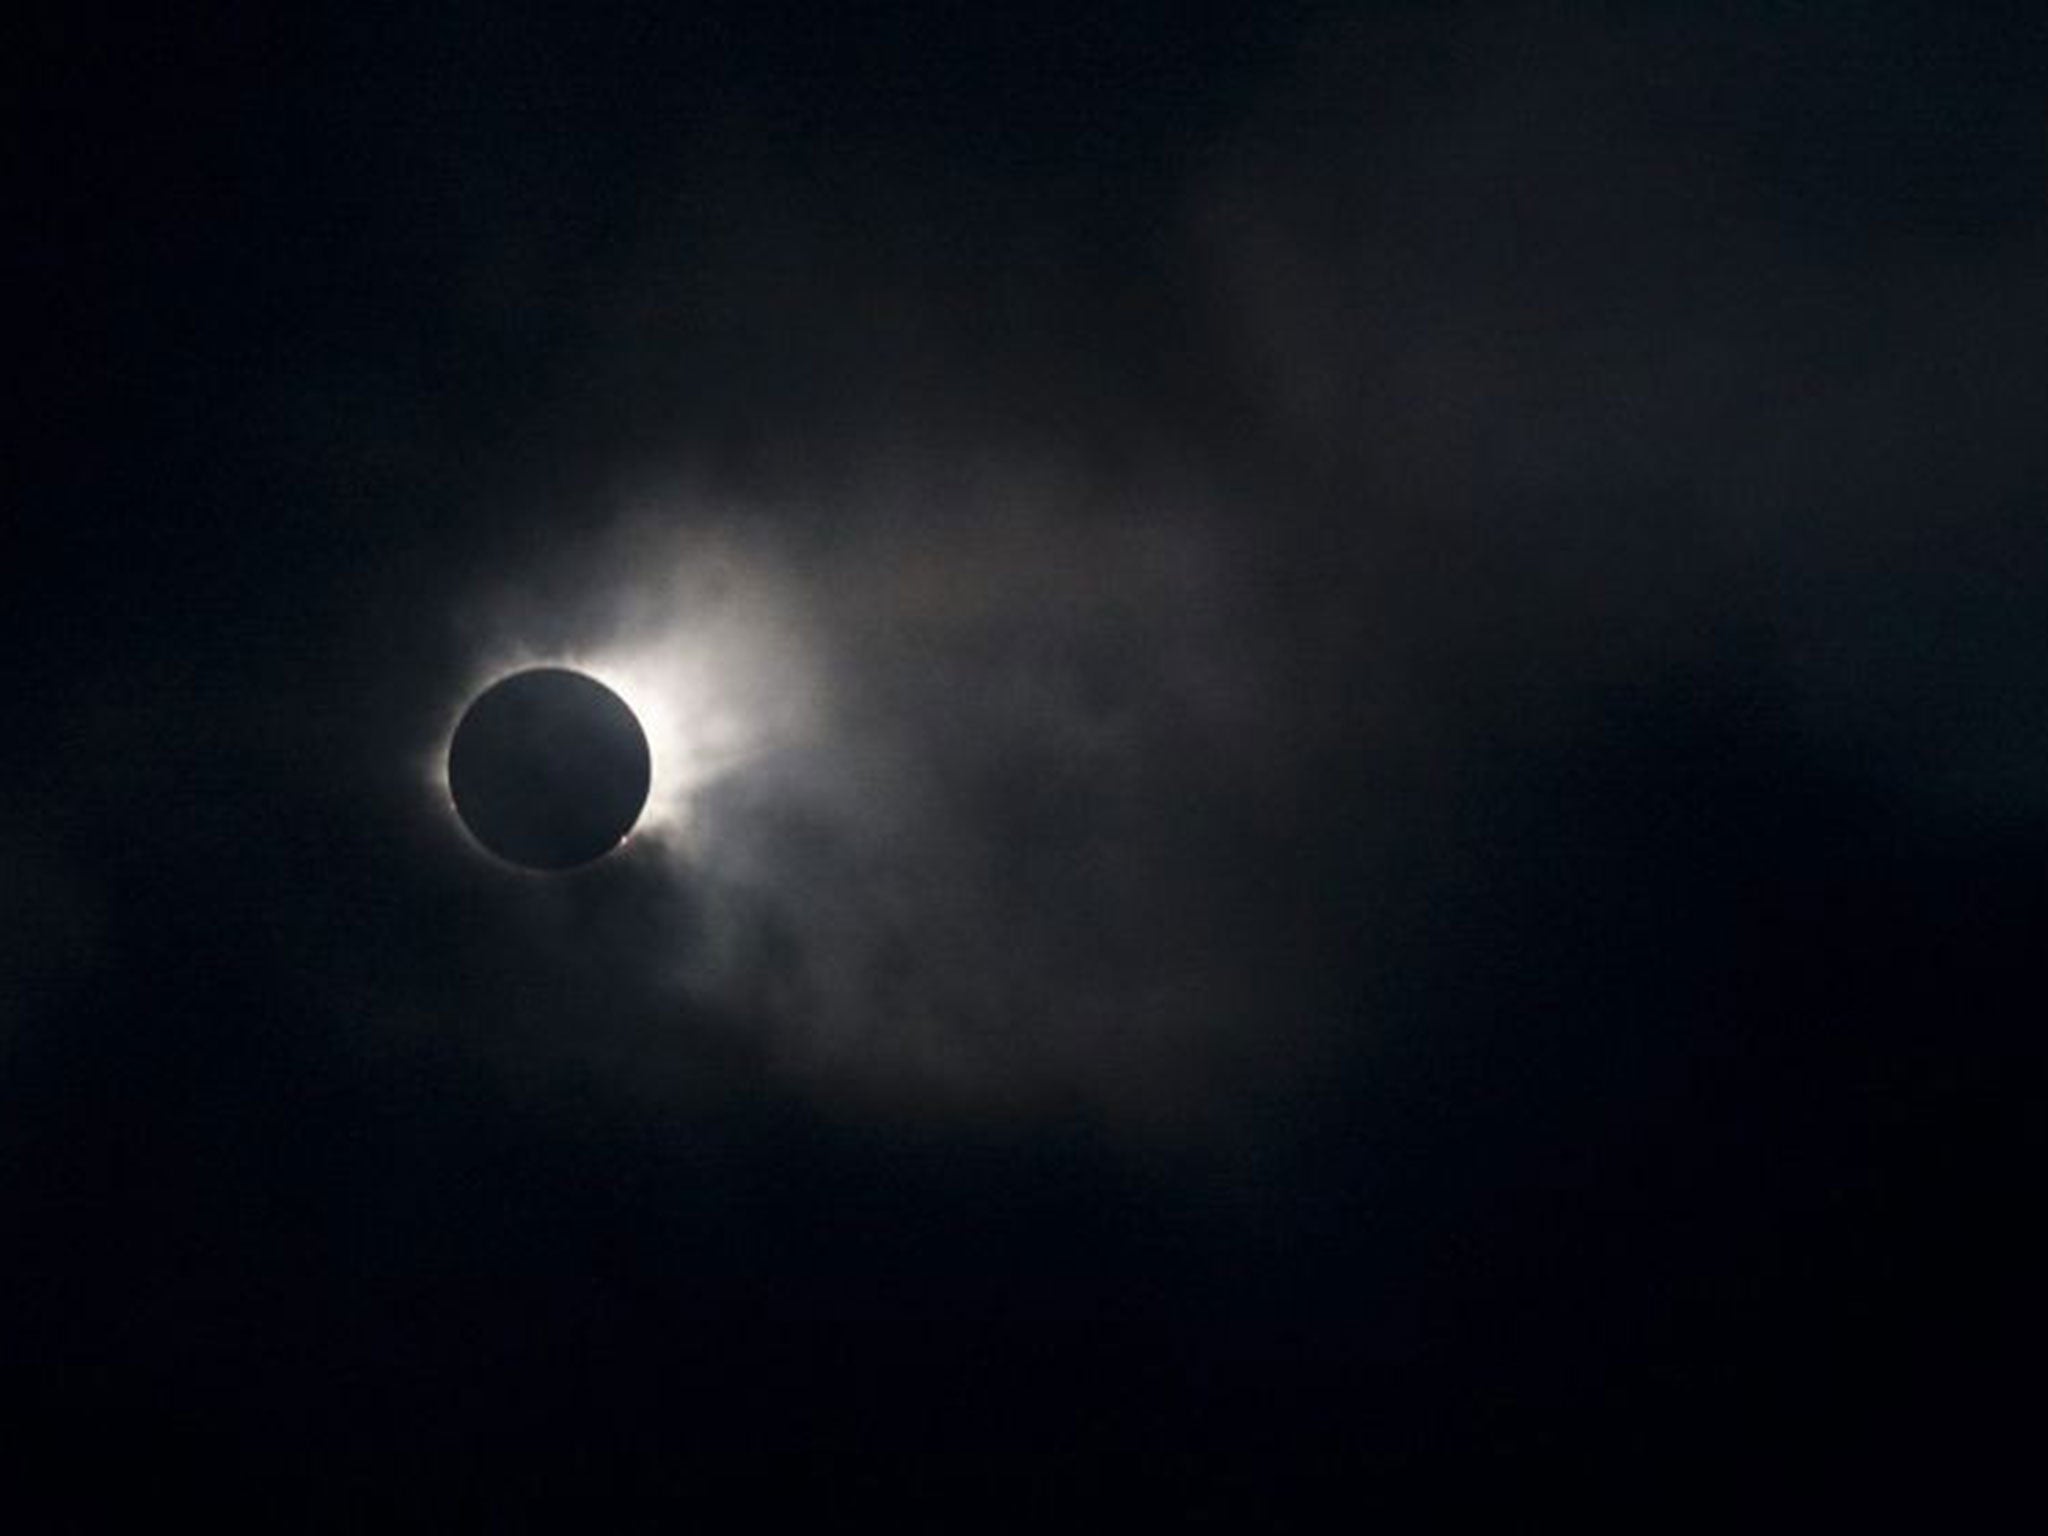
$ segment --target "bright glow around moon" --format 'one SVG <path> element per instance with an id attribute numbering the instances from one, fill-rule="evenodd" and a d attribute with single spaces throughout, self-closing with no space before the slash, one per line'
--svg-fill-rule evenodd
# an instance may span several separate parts
<path id="1" fill-rule="evenodd" d="M 482 648 L 483 660 L 450 706 L 428 769 L 437 793 L 446 800 L 446 753 L 455 724 L 472 699 L 505 676 L 537 666 L 564 667 L 588 674 L 619 694 L 637 717 L 648 740 L 652 763 L 648 801 L 630 840 L 650 839 L 688 850 L 696 800 L 703 790 L 765 755 L 799 744 L 815 730 L 818 693 L 811 649 L 796 623 L 787 588 L 764 563 L 719 551 L 638 548 L 628 537 L 612 561 L 615 572 L 593 572 L 590 589 L 559 605 L 517 593 L 501 599 L 483 622 L 493 633 Z"/>

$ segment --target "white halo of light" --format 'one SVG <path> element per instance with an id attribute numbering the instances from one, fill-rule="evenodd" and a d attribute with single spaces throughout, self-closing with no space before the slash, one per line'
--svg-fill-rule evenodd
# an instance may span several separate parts
<path id="1" fill-rule="evenodd" d="M 618 694 L 637 717 L 651 752 L 647 803 L 624 842 L 691 852 L 699 794 L 765 755 L 799 743 L 815 730 L 819 701 L 814 651 L 796 618 L 787 590 L 764 563 L 697 549 L 647 549 L 628 539 L 598 563 L 615 569 L 598 572 L 581 593 L 565 601 L 513 593 L 501 595 L 478 626 L 486 631 L 484 643 L 423 764 L 434 794 L 452 811 L 446 763 L 455 730 L 472 700 L 505 677 L 538 667 L 559 667 L 587 674 Z"/>

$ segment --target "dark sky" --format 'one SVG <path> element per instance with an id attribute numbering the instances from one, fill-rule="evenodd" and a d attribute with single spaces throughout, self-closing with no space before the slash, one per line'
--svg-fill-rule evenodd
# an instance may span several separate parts
<path id="1" fill-rule="evenodd" d="M 2016 1486 L 2036 1439 L 2042 1269 L 2026 1255 L 2043 1153 L 2040 955 L 2048 926 L 2048 125 L 2040 19 L 2025 5 L 1160 6 L 239 7 L 210 17 L 47 7 L 8 51 L 4 252 L 14 384 L 1 622 L 13 699 L 0 751 L 0 1463 L 23 1529 L 84 1529 L 118 1500 L 207 1498 L 281 1528 L 661 1529 L 716 1508 L 975 1523 L 1124 1517 L 1248 1530 L 1329 1497 L 1355 1522 L 1424 1501 L 1596 1486 L 1655 1512 L 1791 1486 L 1830 1503 Z M 453 712 L 511 659 L 624 665 L 702 758 L 644 838 L 582 873 L 523 877 L 476 856 L 431 777 Z"/>

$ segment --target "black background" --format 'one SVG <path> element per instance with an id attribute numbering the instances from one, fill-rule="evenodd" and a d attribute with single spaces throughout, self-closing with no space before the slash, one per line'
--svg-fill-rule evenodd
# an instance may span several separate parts
<path id="1" fill-rule="evenodd" d="M 1326 1495 L 1350 1513 L 1563 1486 L 1624 1492 L 1651 1523 L 1706 1498 L 1959 1501 L 2023 1484 L 2038 1394 L 2039 969 L 2048 876 L 2048 141 L 2030 7 L 1198 7 L 369 7 L 32 15 L 7 53 L 8 709 L 0 816 L 0 1495 L 35 1529 L 195 1496 L 294 1525 L 665 1523 L 729 1507 L 1253 1525 Z M 644 856 L 555 888 L 494 885 L 415 784 L 413 750 L 473 677 L 475 595 L 510 580 L 596 602 L 621 503 L 686 473 L 811 584 L 864 598 L 820 619 L 842 697 L 918 770 L 905 841 L 762 780 L 729 814 L 817 908 L 763 895 L 736 985 L 680 984 L 662 960 L 704 942 L 714 898 Z M 968 869 L 965 905 L 866 911 L 895 862 Z M 970 1063 L 966 1088 L 917 1070 L 886 970 Z M 952 627 L 919 632 L 894 575 L 911 553 L 967 594 Z M 1042 463 L 1009 543 L 961 508 Z M 1105 766 L 1062 723 L 1108 699 L 1125 732 Z M 946 989 L 1016 948 L 954 1040 Z M 1139 568 L 1179 550 L 1205 573 L 1182 604 Z M 817 940 L 824 908 L 859 912 L 857 966 Z M 1125 541 L 1134 486 L 1193 486 Z"/>

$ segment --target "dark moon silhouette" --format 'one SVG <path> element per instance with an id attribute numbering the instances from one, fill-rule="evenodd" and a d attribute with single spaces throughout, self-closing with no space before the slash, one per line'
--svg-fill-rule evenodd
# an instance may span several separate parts
<path id="1" fill-rule="evenodd" d="M 455 730 L 448 757 L 449 788 L 460 819 L 483 848 L 511 863 L 538 870 L 564 870 L 591 862 L 619 845 L 645 806 L 652 764 L 647 739 L 636 717 L 618 695 L 588 675 L 560 668 L 538 668 L 514 674 L 490 686 L 471 703 Z"/>

